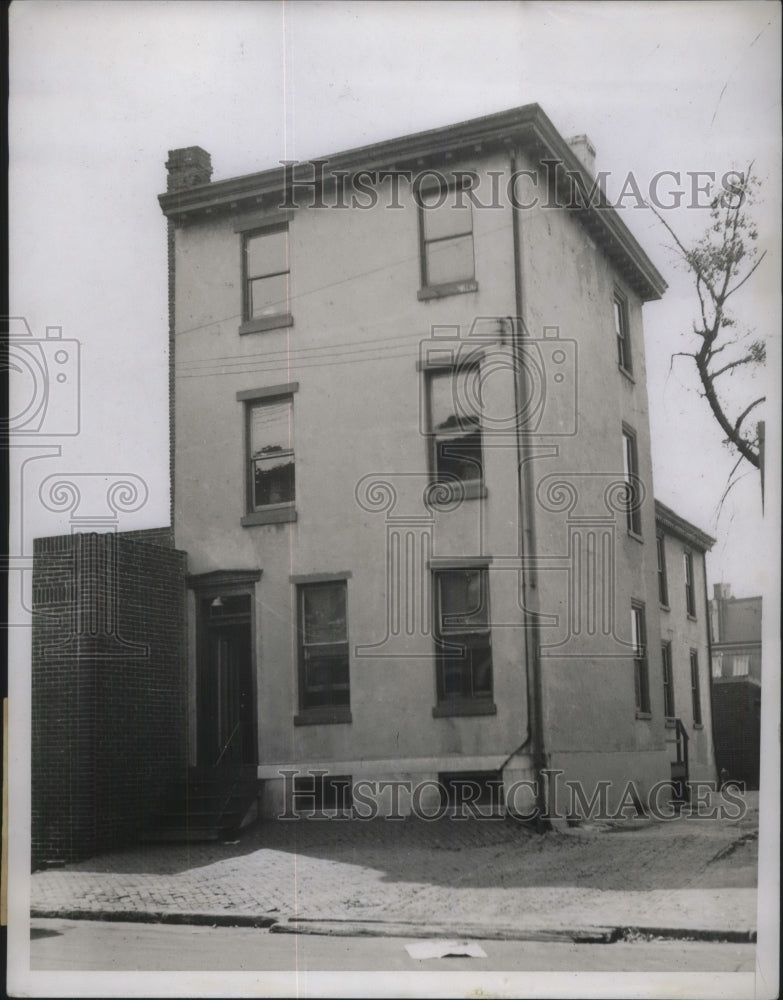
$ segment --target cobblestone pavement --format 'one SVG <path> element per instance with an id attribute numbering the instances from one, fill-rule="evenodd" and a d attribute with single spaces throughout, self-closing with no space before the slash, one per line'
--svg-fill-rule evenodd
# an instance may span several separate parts
<path id="1" fill-rule="evenodd" d="M 116 913 L 161 915 L 188 914 L 266 918 L 469 924 L 547 929 L 613 926 L 747 932 L 755 927 L 757 810 L 752 809 L 741 821 L 715 821 L 686 818 L 665 822 L 639 821 L 537 833 L 509 819 L 421 821 L 298 820 L 261 823 L 242 831 L 237 842 L 185 845 L 145 845 L 112 852 L 81 862 L 32 874 L 31 907 L 35 915 Z"/>

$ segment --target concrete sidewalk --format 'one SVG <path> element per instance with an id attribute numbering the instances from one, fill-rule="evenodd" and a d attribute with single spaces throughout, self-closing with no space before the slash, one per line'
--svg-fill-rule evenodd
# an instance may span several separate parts
<path id="1" fill-rule="evenodd" d="M 657 823 L 646 821 L 537 834 L 511 820 L 443 819 L 430 823 L 412 819 L 402 821 L 314 820 L 262 823 L 243 831 L 236 842 L 189 845 L 146 845 L 108 853 L 80 863 L 34 873 L 31 880 L 31 915 L 268 926 L 275 924 L 275 931 L 375 933 L 414 936 L 436 933 L 513 938 L 611 939 L 633 933 L 746 941 L 756 939 L 756 813 L 752 810 L 740 821 L 685 819 Z"/>

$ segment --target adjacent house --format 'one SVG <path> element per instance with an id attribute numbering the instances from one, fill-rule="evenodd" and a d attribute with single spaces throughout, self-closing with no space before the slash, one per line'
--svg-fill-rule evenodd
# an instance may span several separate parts
<path id="1" fill-rule="evenodd" d="M 710 603 L 710 613 L 712 644 L 712 691 L 715 733 L 715 749 L 717 766 L 730 779 L 743 782 L 749 789 L 759 788 L 760 744 L 761 648 L 762 596 L 738 598 L 732 596 L 729 583 L 714 584 L 714 596 Z"/>
<path id="2" fill-rule="evenodd" d="M 660 612 L 664 712 L 671 750 L 672 778 L 712 782 L 716 777 L 713 750 L 712 714 L 709 664 L 710 653 L 705 555 L 716 541 L 660 502 L 655 501 L 658 596 Z"/>
<path id="3" fill-rule="evenodd" d="M 171 151 L 161 207 L 168 223 L 173 548 L 187 557 L 182 704 L 186 704 L 181 769 L 252 774 L 260 784 L 262 813 L 277 816 L 305 797 L 324 805 L 350 805 L 356 788 L 382 811 L 429 806 L 468 785 L 499 788 L 506 808 L 522 814 L 545 807 L 552 779 L 579 783 L 587 799 L 604 782 L 611 804 L 626 800 L 629 781 L 642 804 L 662 781 L 678 781 L 691 774 L 712 775 L 704 553 L 713 540 L 654 500 L 641 307 L 664 293 L 665 281 L 594 182 L 594 150 L 584 135 L 568 143 L 536 104 L 487 117 L 250 175 L 213 182 L 210 155 L 197 146 Z"/>

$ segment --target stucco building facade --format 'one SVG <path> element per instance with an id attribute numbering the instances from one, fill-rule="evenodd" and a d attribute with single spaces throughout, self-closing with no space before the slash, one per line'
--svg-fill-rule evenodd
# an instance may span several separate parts
<path id="1" fill-rule="evenodd" d="M 709 654 L 696 629 L 706 626 L 702 549 L 694 562 L 700 621 L 674 625 L 675 607 L 661 608 L 641 306 L 664 293 L 665 282 L 613 209 L 597 203 L 589 141 L 565 142 L 536 104 L 509 112 L 340 154 L 320 163 L 283 166 L 241 178 L 212 182 L 210 156 L 198 147 L 172 151 L 161 206 L 169 224 L 172 409 L 172 518 L 176 548 L 188 553 L 188 753 L 194 766 L 229 758 L 258 770 L 265 813 L 278 813 L 301 773 L 326 772 L 320 792 L 328 799 L 331 776 L 346 782 L 500 780 L 508 793 L 548 768 L 592 788 L 599 779 L 612 782 L 612 796 L 633 780 L 642 793 L 671 775 L 672 724 L 663 701 L 667 670 L 673 670 L 676 708 L 687 703 L 691 663 L 676 655 L 667 669 L 658 639 L 698 651 L 697 677 L 707 699 Z M 688 718 L 692 765 L 706 774 L 712 766 L 709 710 L 704 703 L 701 720 Z M 665 545 L 681 544 L 677 526 Z"/>

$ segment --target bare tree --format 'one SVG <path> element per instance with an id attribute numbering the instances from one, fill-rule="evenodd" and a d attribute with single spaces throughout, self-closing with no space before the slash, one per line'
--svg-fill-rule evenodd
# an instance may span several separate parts
<path id="1" fill-rule="evenodd" d="M 749 211 L 759 182 L 751 173 L 752 163 L 746 172 L 728 175 L 736 179 L 717 194 L 710 205 L 710 226 L 701 238 L 690 246 L 685 245 L 654 205 L 650 207 L 675 241 L 676 252 L 694 276 L 701 314 L 693 324 L 693 332 L 697 339 L 694 351 L 681 351 L 672 356 L 693 357 L 705 397 L 729 445 L 739 451 L 738 465 L 744 457 L 754 468 L 760 468 L 761 445 L 758 424 L 751 431 L 746 423 L 751 412 L 766 400 L 764 396 L 752 400 L 736 415 L 729 416 L 724 387 L 728 378 L 744 370 L 748 371 L 764 364 L 766 357 L 765 343 L 751 332 L 742 333 L 727 309 L 727 302 L 749 279 L 759 266 L 767 252 L 759 253 L 756 243 L 759 234 Z"/>

